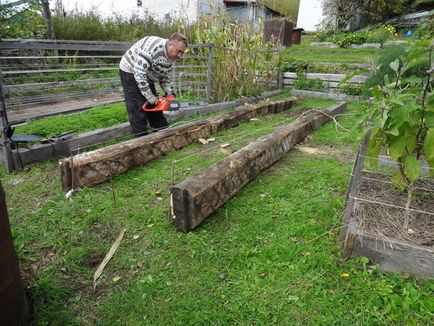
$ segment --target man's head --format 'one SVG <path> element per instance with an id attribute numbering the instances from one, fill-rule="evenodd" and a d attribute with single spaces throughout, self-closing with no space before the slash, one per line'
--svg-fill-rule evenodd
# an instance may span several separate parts
<path id="1" fill-rule="evenodd" d="M 168 40 L 167 47 L 167 54 L 169 59 L 174 60 L 181 58 L 185 51 L 188 46 L 188 42 L 186 37 L 180 33 L 176 32 L 172 34 Z"/>

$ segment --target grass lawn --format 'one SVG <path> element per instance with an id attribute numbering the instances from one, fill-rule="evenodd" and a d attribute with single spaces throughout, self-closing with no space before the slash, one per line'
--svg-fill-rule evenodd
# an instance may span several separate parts
<path id="1" fill-rule="evenodd" d="M 196 230 L 187 234 L 177 232 L 168 217 L 169 191 L 172 179 L 177 183 L 224 157 L 214 148 L 193 144 L 116 177 L 113 181 L 79 191 L 70 199 L 66 199 L 60 189 L 60 180 L 56 162 L 42 163 L 23 172 L 10 174 L 1 173 L 17 250 L 22 263 L 21 269 L 30 292 L 35 316 L 34 324 L 49 325 L 363 325 L 429 325 L 434 317 L 434 281 L 381 273 L 364 258 L 343 260 L 337 240 L 352 161 L 347 155 L 335 157 L 319 156 L 293 151 L 251 183 L 246 186 Z M 293 121 L 297 115 L 287 112 L 266 116 L 215 135 L 217 143 L 231 142 L 236 150 L 262 135 L 269 133 L 279 125 Z M 313 134 L 305 144 L 311 146 L 332 147 L 336 150 L 352 150 L 355 135 L 337 132 L 334 125 L 330 123 Z M 118 250 L 103 272 L 95 292 L 92 285 L 93 274 L 119 233 L 125 227 L 126 232 Z M 329 100 L 306 99 L 291 111 L 327 107 L 335 102 Z M 349 113 L 338 120 L 348 129 L 354 124 L 354 116 L 361 104 L 349 103 Z M 178 162 L 173 176 L 172 163 Z"/>
<path id="2" fill-rule="evenodd" d="M 331 48 L 313 47 L 309 44 L 316 41 L 313 35 L 302 35 L 301 44 L 297 45 L 295 44 L 288 48 L 285 48 L 283 61 L 291 59 L 306 62 L 322 62 L 345 63 L 367 63 L 375 60 L 382 51 L 382 49 L 374 48 Z"/>

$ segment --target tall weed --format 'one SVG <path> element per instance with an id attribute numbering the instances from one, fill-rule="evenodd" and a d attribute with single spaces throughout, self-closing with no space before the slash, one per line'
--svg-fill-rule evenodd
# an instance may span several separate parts
<path id="1" fill-rule="evenodd" d="M 280 63 L 280 50 L 270 51 L 275 45 L 263 43 L 263 21 L 258 29 L 235 22 L 229 16 L 222 15 L 218 16 L 205 16 L 191 27 L 190 36 L 191 43 L 203 43 L 214 44 L 211 97 L 213 101 L 223 101 L 244 96 L 250 96 L 266 90 L 270 90 L 276 86 Z"/>

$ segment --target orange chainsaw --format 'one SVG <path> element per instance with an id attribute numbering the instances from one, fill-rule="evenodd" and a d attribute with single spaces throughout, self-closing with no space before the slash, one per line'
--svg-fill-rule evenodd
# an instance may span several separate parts
<path id="1" fill-rule="evenodd" d="M 147 101 L 142 107 L 142 111 L 146 112 L 150 112 L 171 111 L 176 111 L 180 109 L 180 102 L 176 100 L 176 98 L 172 95 L 170 95 L 166 97 L 162 96 L 158 96 L 159 103 L 155 104 L 156 105 L 152 105 Z"/>

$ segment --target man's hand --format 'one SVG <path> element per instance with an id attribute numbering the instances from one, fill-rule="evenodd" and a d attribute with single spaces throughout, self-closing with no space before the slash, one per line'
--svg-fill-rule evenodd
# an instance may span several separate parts
<path id="1" fill-rule="evenodd" d="M 158 97 L 154 96 L 150 97 L 147 100 L 151 106 L 153 106 L 159 103 L 159 101 Z"/>

